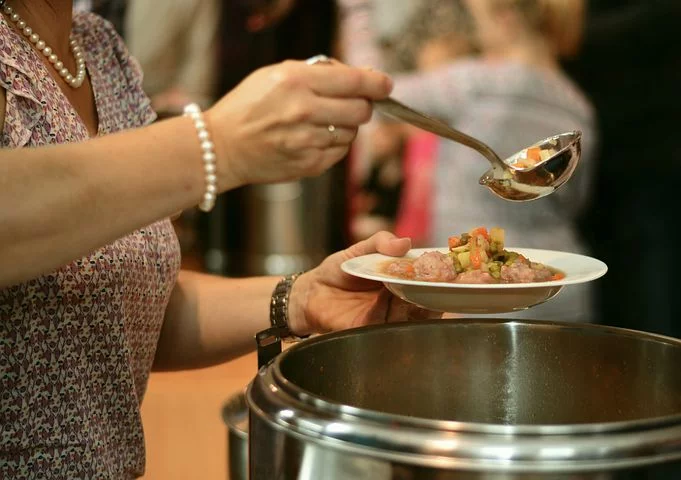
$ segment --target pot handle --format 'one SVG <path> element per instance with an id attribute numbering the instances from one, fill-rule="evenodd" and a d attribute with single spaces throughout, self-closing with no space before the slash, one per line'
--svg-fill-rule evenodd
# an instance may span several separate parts
<path id="1" fill-rule="evenodd" d="M 272 327 L 256 334 L 255 338 L 257 345 L 258 369 L 259 369 L 268 364 L 282 352 L 282 338 L 288 333 L 288 329 L 285 327 Z"/>

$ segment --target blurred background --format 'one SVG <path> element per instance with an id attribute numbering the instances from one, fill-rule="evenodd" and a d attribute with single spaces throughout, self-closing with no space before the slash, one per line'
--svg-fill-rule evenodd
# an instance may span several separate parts
<path id="1" fill-rule="evenodd" d="M 395 75 L 396 97 L 482 139 L 504 157 L 548 135 L 576 129 L 584 131 L 583 161 L 575 179 L 557 194 L 519 208 L 495 199 L 476 182 L 486 166 L 476 152 L 441 141 L 423 132 L 377 118 L 362 131 L 349 157 L 321 177 L 283 184 L 251 186 L 224 194 L 210 215 L 187 210 L 175 223 L 182 244 L 185 267 L 229 276 L 278 275 L 307 269 L 332 252 L 383 228 L 412 237 L 415 246 L 442 246 L 447 236 L 481 225 L 505 227 L 510 245 L 576 251 L 594 256 L 608 263 L 609 273 L 587 290 L 567 289 L 550 309 L 533 309 L 524 316 L 545 319 L 588 321 L 681 337 L 681 282 L 675 265 L 681 220 L 677 172 L 681 165 L 681 143 L 676 139 L 681 125 L 681 42 L 677 36 L 681 18 L 681 3 L 677 0 L 163 0 L 76 0 L 76 9 L 92 10 L 112 21 L 145 71 L 145 88 L 161 118 L 176 115 L 192 100 L 207 107 L 258 67 L 286 59 L 303 59 L 322 53 L 355 65 L 376 67 Z M 255 356 L 247 356 L 223 366 L 194 372 L 152 375 L 143 407 L 148 459 L 146 479 L 198 478 L 227 478 L 226 431 L 219 414 L 223 403 L 247 384 L 256 372 Z"/>

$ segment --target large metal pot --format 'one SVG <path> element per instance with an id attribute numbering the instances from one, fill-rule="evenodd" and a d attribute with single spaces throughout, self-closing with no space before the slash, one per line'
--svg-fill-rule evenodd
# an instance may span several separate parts
<path id="1" fill-rule="evenodd" d="M 241 392 L 229 398 L 223 406 L 222 413 L 223 420 L 227 428 L 228 464 L 227 462 L 228 476 L 228 480 L 248 480 L 248 409 L 246 405 L 244 392 Z"/>
<path id="2" fill-rule="evenodd" d="M 285 351 L 260 371 L 246 392 L 250 415 L 250 479 L 359 480 L 415 479 L 681 479 L 681 341 L 639 332 L 599 326 L 504 320 L 458 320 L 374 326 L 312 338 Z"/>

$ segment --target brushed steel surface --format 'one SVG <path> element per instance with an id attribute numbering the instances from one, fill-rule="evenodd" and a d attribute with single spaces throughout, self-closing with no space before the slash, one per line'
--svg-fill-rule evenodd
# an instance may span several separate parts
<path id="1" fill-rule="evenodd" d="M 374 326 L 313 338 L 292 347 L 261 370 L 247 392 L 250 415 L 251 478 L 476 478 L 545 478 L 570 479 L 681 478 L 681 340 L 602 326 L 503 320 L 457 319 L 432 322 Z M 373 473 L 346 475 L 341 472 L 354 469 Z M 628 477 L 645 471 L 646 477 Z M 325 476 L 315 477 L 322 468 Z"/>

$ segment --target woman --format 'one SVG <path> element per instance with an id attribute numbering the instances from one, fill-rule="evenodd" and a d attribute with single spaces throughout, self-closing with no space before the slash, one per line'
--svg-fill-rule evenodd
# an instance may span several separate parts
<path id="1" fill-rule="evenodd" d="M 449 141 L 440 142 L 434 177 L 435 184 L 431 243 L 439 246 L 446 245 L 448 236 L 481 225 L 506 228 L 509 243 L 518 246 L 581 252 L 586 250 L 575 225 L 575 218 L 588 200 L 595 132 L 592 108 L 582 93 L 560 70 L 558 57 L 576 52 L 581 32 L 582 4 L 581 0 L 469 0 L 460 2 L 460 24 L 451 27 L 465 32 L 472 23 L 473 39 L 480 56 L 456 59 L 435 69 L 394 77 L 395 87 L 394 96 L 407 104 L 445 120 L 457 128 L 484 141 L 504 158 L 539 140 L 558 133 L 574 130 L 583 131 L 582 163 L 573 179 L 555 194 L 530 203 L 511 203 L 500 199 L 478 185 L 478 179 L 489 166 L 477 152 Z M 344 45 L 349 63 L 359 65 L 380 65 L 377 51 L 367 39 L 372 35 L 370 0 L 340 0 L 343 9 L 345 29 Z M 557 299 L 518 315 L 549 319 L 590 321 L 591 308 L 588 287 L 573 286 L 566 289 Z"/>
<path id="2" fill-rule="evenodd" d="M 141 87 L 141 73 L 110 24 L 90 13 L 72 15 L 72 0 L 9 0 L 0 10 L 0 122 L 2 130 L 0 157 L 0 437 L 0 478 L 132 478 L 144 474 L 144 450 L 140 408 L 150 370 L 192 368 L 223 362 L 254 348 L 254 334 L 275 324 L 299 336 L 403 317 L 408 309 L 375 283 L 356 280 L 340 272 L 339 264 L 347 258 L 376 251 L 399 256 L 409 248 L 409 241 L 383 233 L 328 258 L 318 267 L 297 277 L 228 279 L 180 271 L 178 245 L 168 217 L 197 203 L 209 211 L 217 193 L 248 183 L 275 182 L 319 173 L 344 156 L 359 127 L 371 114 L 370 100 L 387 96 L 392 85 L 384 74 L 337 65 L 324 69 L 293 61 L 258 70 L 204 114 L 190 107 L 186 117 L 157 122 Z"/>

